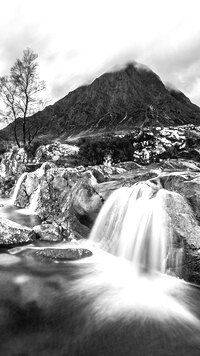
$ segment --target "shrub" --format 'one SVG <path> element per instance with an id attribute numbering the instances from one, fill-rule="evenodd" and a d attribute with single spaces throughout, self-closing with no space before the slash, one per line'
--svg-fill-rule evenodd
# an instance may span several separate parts
<path id="1" fill-rule="evenodd" d="M 80 149 L 78 156 L 82 158 L 83 160 L 82 164 L 89 165 L 103 164 L 105 156 L 111 155 L 113 163 L 116 163 L 125 161 L 129 161 L 133 159 L 133 151 L 134 153 L 133 144 L 134 139 L 132 135 L 128 135 L 121 137 L 108 135 L 104 137 L 86 138 L 80 139 L 79 144 Z"/>
<path id="2" fill-rule="evenodd" d="M 37 138 L 33 141 L 32 142 L 30 145 L 26 145 L 25 148 L 26 152 L 28 156 L 28 158 L 33 159 L 35 156 L 36 151 L 40 146 L 49 144 L 50 143 L 48 139 L 44 137 L 42 138 Z"/>

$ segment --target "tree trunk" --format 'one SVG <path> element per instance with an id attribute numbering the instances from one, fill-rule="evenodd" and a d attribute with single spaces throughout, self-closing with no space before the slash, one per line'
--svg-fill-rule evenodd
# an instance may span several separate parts
<path id="1" fill-rule="evenodd" d="M 25 93 L 26 97 L 26 101 L 24 113 L 23 122 L 23 141 L 25 147 L 26 144 L 26 121 L 28 108 L 29 102 L 29 97 L 26 91 Z"/>
<path id="2" fill-rule="evenodd" d="M 23 123 L 23 141 L 25 147 L 26 144 L 26 119 L 24 116 Z"/>
<path id="3" fill-rule="evenodd" d="M 16 142 L 18 146 L 19 148 L 20 146 L 20 145 L 17 135 L 17 121 L 16 114 L 13 106 L 12 109 L 14 120 L 14 137 Z"/>
<path id="4" fill-rule="evenodd" d="M 14 135 L 16 143 L 17 143 L 18 147 L 20 147 L 20 145 L 17 135 L 17 127 L 16 118 L 14 121 Z"/>

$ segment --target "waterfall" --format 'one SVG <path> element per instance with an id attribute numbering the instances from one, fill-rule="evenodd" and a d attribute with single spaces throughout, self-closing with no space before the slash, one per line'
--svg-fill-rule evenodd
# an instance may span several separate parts
<path id="1" fill-rule="evenodd" d="M 137 183 L 130 188 L 123 187 L 114 192 L 105 203 L 99 214 L 90 235 L 90 240 L 99 244 L 102 249 L 116 256 L 124 258 L 132 262 L 138 270 L 141 268 L 147 270 L 156 270 L 164 273 L 166 268 L 167 246 L 167 230 L 168 225 L 167 216 L 165 212 L 165 200 L 168 193 L 165 189 L 160 189 L 155 185 L 149 185 L 145 183 Z"/>
<path id="2" fill-rule="evenodd" d="M 12 202 L 13 206 L 15 203 L 16 198 L 17 200 L 18 193 L 20 189 L 22 183 L 23 183 L 27 176 L 27 172 L 24 172 L 19 178 L 15 187 L 14 192 L 12 198 Z"/>

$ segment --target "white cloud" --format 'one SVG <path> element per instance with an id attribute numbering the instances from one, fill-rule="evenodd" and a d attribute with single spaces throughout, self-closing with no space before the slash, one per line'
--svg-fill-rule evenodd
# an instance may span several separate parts
<path id="1" fill-rule="evenodd" d="M 135 60 L 144 63 L 154 70 L 164 81 L 169 81 L 200 105 L 199 93 L 197 84 L 200 74 L 198 70 L 199 66 L 200 43 L 199 0 L 56 0 L 7 0 L 1 8 L 0 39 L 0 53 L 1 57 L 0 70 L 0 76 L 6 73 L 16 57 L 20 57 L 24 48 L 31 47 L 39 54 L 39 62 L 40 78 L 46 80 L 49 96 L 54 101 L 65 95 L 77 86 L 89 81 L 115 65 L 123 64 L 128 61 Z"/>

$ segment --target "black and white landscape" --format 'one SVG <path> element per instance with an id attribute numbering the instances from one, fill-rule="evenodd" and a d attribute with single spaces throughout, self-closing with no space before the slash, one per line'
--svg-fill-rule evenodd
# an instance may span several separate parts
<path id="1" fill-rule="evenodd" d="M 5 356 L 182 356 L 199 356 L 200 352 L 200 137 L 199 46 L 200 30 L 197 1 L 119 0 L 54 1 L 7 0 L 2 9 L 0 48 L 1 53 L 0 68 L 0 355 Z"/>

